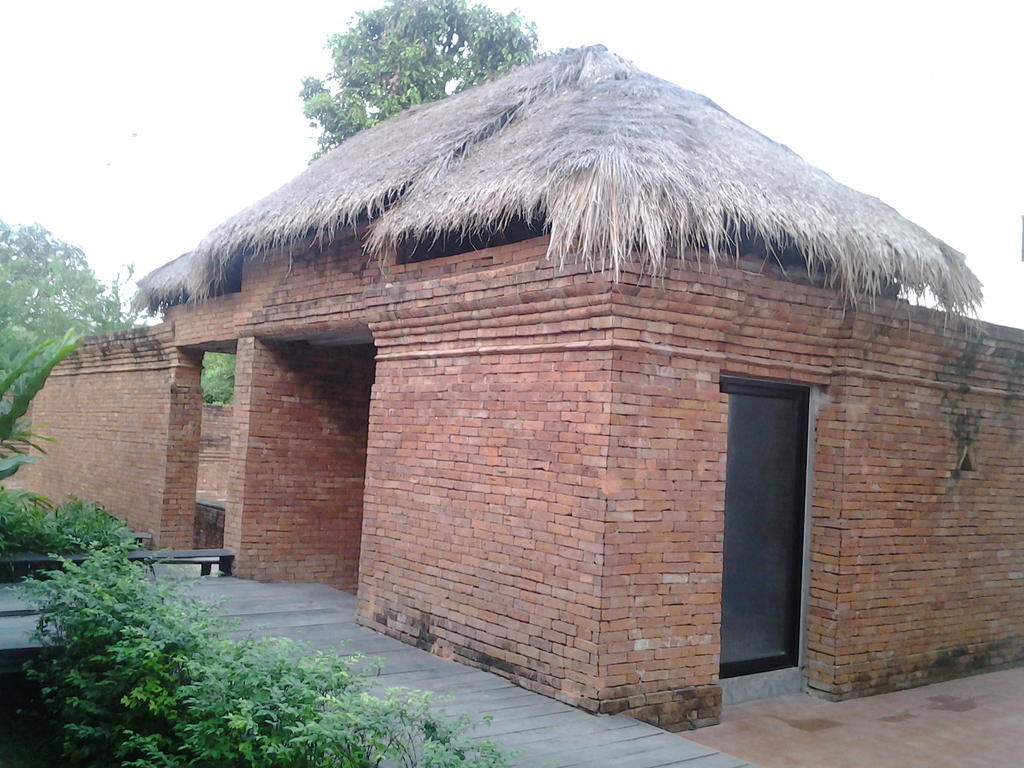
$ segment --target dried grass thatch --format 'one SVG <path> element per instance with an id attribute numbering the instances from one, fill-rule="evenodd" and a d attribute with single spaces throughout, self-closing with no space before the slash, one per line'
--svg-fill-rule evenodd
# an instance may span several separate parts
<path id="1" fill-rule="evenodd" d="M 895 284 L 911 292 L 931 292 L 949 311 L 969 311 L 980 299 L 980 285 L 962 255 L 875 198 L 850 189 L 722 110 L 709 99 L 640 71 L 600 45 L 549 56 L 485 84 L 434 103 L 422 105 L 347 140 L 286 185 L 217 227 L 193 252 L 140 280 L 138 302 L 151 308 L 208 297 L 243 253 L 259 253 L 313 234 L 325 239 L 362 221 L 370 221 L 368 248 L 379 254 L 403 241 L 499 229 L 512 220 L 542 217 L 550 229 L 549 255 L 561 262 L 582 261 L 594 269 L 615 271 L 637 259 L 649 273 L 662 273 L 667 259 L 693 246 L 713 260 L 733 250 L 737 231 L 756 234 L 773 248 L 799 250 L 810 269 L 819 271 L 849 298 L 874 295 Z"/>
<path id="2" fill-rule="evenodd" d="M 152 312 L 171 306 L 189 301 L 191 295 L 189 286 L 193 276 L 198 270 L 193 268 L 195 252 L 188 252 L 154 270 L 141 279 L 138 284 L 138 292 L 133 302 L 136 309 L 147 309 Z"/>

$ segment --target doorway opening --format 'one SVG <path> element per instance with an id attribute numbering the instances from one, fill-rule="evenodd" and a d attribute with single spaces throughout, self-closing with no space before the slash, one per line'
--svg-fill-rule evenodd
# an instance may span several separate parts
<path id="1" fill-rule="evenodd" d="M 809 389 L 801 386 L 731 378 L 722 380 L 721 390 L 728 395 L 728 429 L 722 607 L 720 677 L 724 679 L 797 667 L 800 660 L 800 633 L 803 581 Z"/>
<path id="2" fill-rule="evenodd" d="M 323 334 L 250 340 L 239 362 L 235 420 L 238 445 L 232 447 L 231 493 L 224 542 L 244 554 L 238 564 L 240 573 L 267 580 L 319 582 L 353 593 L 358 587 L 370 402 L 376 367 L 376 349 L 366 326 Z"/>
<path id="3" fill-rule="evenodd" d="M 229 465 L 233 416 L 233 402 L 235 355 L 232 349 L 225 348 L 221 351 L 208 350 L 203 353 L 201 381 L 202 403 L 196 493 L 196 508 L 192 547 L 197 548 L 219 548 L 224 546 L 224 527 L 229 478 Z"/>

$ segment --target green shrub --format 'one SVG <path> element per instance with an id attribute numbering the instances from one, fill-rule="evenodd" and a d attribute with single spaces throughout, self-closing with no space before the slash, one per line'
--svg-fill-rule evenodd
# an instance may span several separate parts
<path id="1" fill-rule="evenodd" d="M 105 547 L 130 546 L 133 541 L 132 532 L 125 524 L 108 513 L 97 504 L 72 498 L 55 508 L 52 502 L 44 497 L 25 491 L 4 489 L 0 486 L 0 553 L 22 551 L 61 555 L 88 552 Z"/>
<path id="2" fill-rule="evenodd" d="M 26 582 L 29 599 L 40 609 L 38 632 L 47 647 L 43 656 L 28 671 L 39 683 L 52 716 L 63 725 L 65 755 L 76 765 L 115 765 L 135 756 L 133 744 L 143 735 L 155 747 L 173 747 L 176 722 L 181 708 L 177 688 L 190 680 L 190 666 L 209 636 L 222 635 L 221 624 L 210 617 L 210 607 L 179 598 L 174 582 L 151 582 L 144 567 L 129 562 L 117 550 L 101 550 L 80 565 L 67 563 L 63 571 L 52 573 L 46 582 Z"/>
<path id="3" fill-rule="evenodd" d="M 505 755 L 490 742 L 473 742 L 468 738 L 476 724 L 467 716 L 452 719 L 440 710 L 429 694 L 393 688 L 380 697 L 368 693 L 368 676 L 352 671 L 351 662 L 331 652 L 304 655 L 302 646 L 279 638 L 240 643 L 215 656 L 221 674 L 198 676 L 182 690 L 189 714 L 181 749 L 196 764 L 226 768 L 366 768 L 384 763 L 405 768 L 500 768 L 509 764 Z"/>
<path id="4" fill-rule="evenodd" d="M 110 514 L 101 506 L 94 502 L 80 500 L 72 497 L 58 507 L 48 516 L 51 527 L 63 536 L 62 548 L 59 553 L 89 552 L 100 549 L 121 546 L 131 546 L 135 544 L 134 534 L 124 522 Z"/>
<path id="5" fill-rule="evenodd" d="M 327 698 L 324 711 L 320 717 L 299 725 L 295 737 L 308 747 L 305 762 L 293 764 L 305 767 L 326 766 L 333 768 L 352 768 L 379 765 L 383 762 L 403 768 L 504 768 L 510 764 L 509 756 L 490 741 L 474 741 L 470 737 L 477 724 L 468 714 L 453 718 L 438 709 L 437 703 L 429 693 L 390 688 L 381 699 L 363 692 L 350 690 L 347 696 Z"/>
<path id="6" fill-rule="evenodd" d="M 471 719 L 444 717 L 427 695 L 395 690 L 380 699 L 368 694 L 371 678 L 337 653 L 313 653 L 301 645 L 282 639 L 231 640 L 226 622 L 212 617 L 209 605 L 184 592 L 181 583 L 151 580 L 143 567 L 127 562 L 119 552 L 101 551 L 79 566 L 71 564 L 48 581 L 30 584 L 30 597 L 41 609 L 39 632 L 49 649 L 29 672 L 40 683 L 47 706 L 63 726 L 65 755 L 74 765 L 113 765 L 153 768 L 196 766 L 223 768 L 372 768 L 384 764 L 409 768 L 503 768 L 509 761 L 492 743 L 470 741 Z"/>
<path id="7" fill-rule="evenodd" d="M 49 529 L 46 523 L 46 512 L 53 507 L 47 498 L 25 491 L 0 489 L 0 554 L 9 551 L 33 551 L 40 545 L 47 546 L 50 542 Z"/>

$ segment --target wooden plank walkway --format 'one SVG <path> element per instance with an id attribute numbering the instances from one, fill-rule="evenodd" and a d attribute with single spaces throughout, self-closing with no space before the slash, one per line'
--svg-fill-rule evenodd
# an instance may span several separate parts
<path id="1" fill-rule="evenodd" d="M 3 584 L 0 587 L 0 675 L 19 670 L 24 663 L 33 656 L 38 648 L 38 644 L 31 638 L 35 628 L 36 620 L 31 609 L 17 597 L 15 585 Z"/>
<path id="2" fill-rule="evenodd" d="M 269 636 L 286 636 L 323 649 L 344 642 L 343 652 L 382 660 L 378 688 L 409 687 L 451 698 L 443 707 L 453 713 L 467 712 L 474 717 L 492 716 L 493 722 L 477 730 L 477 736 L 519 751 L 515 765 L 524 768 L 748 768 L 747 762 L 625 716 L 595 716 L 519 687 L 498 676 L 439 658 L 357 624 L 355 597 L 319 584 L 267 584 L 224 577 L 196 580 L 195 592 L 204 599 L 222 601 L 221 614 L 240 620 L 240 632 Z M 24 653 L 33 622 L 9 588 L 0 589 L 0 659 L 6 650 Z"/>

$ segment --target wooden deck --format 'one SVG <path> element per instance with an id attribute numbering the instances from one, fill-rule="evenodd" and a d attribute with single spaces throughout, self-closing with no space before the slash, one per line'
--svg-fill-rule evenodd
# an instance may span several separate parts
<path id="1" fill-rule="evenodd" d="M 479 728 L 478 736 L 520 751 L 515 765 L 525 768 L 673 768 L 742 768 L 750 764 L 626 716 L 595 716 L 520 688 L 495 675 L 447 661 L 356 624 L 354 596 L 318 584 L 266 584 L 224 577 L 198 580 L 195 591 L 204 598 L 223 601 L 222 614 L 240 619 L 242 632 L 289 637 L 323 648 L 345 641 L 344 652 L 382 660 L 379 688 L 405 686 L 451 697 L 445 708 L 452 712 L 467 712 L 475 717 L 492 716 L 491 726 Z M 5 655 L 14 663 L 20 664 L 35 645 L 29 639 L 34 621 L 9 587 L 0 589 L 0 666 Z"/>

